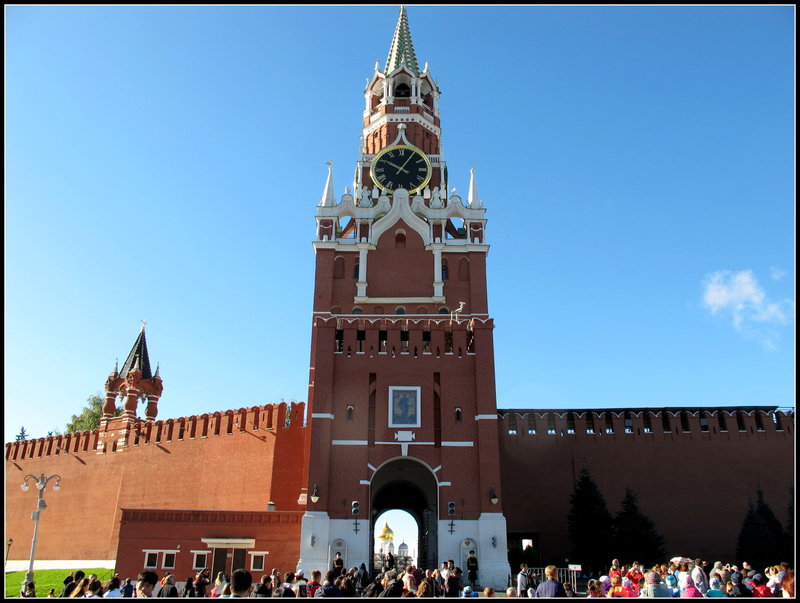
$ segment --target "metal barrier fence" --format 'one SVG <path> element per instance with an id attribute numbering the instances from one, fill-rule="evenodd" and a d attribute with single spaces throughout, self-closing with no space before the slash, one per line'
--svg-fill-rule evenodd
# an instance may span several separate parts
<path id="1" fill-rule="evenodd" d="M 577 571 L 566 568 L 557 568 L 557 580 L 563 584 L 567 583 L 571 584 L 573 590 L 577 590 L 577 580 L 579 572 Z M 529 576 L 531 572 L 535 575 L 535 584 L 537 585 L 545 580 L 544 573 L 544 567 L 529 567 Z M 508 586 L 512 586 L 516 588 L 517 584 L 517 574 L 508 576 Z"/>

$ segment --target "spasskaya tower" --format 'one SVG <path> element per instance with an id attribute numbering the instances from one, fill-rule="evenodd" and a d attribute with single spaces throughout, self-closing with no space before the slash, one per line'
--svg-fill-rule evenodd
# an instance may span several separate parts
<path id="1" fill-rule="evenodd" d="M 493 322 L 488 311 L 486 269 L 487 246 L 485 210 L 471 170 L 466 200 L 453 189 L 442 152 L 439 90 L 426 65 L 420 70 L 404 6 L 400 12 L 384 70 L 377 64 L 366 88 L 361 150 L 352 185 L 338 200 L 334 195 L 332 166 L 317 209 L 315 241 L 316 267 L 308 405 L 310 427 L 307 510 L 303 518 L 300 568 L 329 568 L 338 551 L 347 567 L 377 565 L 373 543 L 377 519 L 382 512 L 395 508 L 409 512 L 418 525 L 418 551 L 413 564 L 432 570 L 450 558 L 466 572 L 466 558 L 473 549 L 479 561 L 479 584 L 504 586 L 509 572 L 500 470 L 493 344 Z"/>

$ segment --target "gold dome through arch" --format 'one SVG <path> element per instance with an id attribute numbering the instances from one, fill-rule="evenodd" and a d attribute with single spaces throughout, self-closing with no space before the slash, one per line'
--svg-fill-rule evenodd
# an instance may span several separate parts
<path id="1" fill-rule="evenodd" d="M 384 527 L 382 528 L 378 537 L 379 539 L 388 541 L 394 539 L 394 533 L 388 525 L 388 521 L 386 521 Z"/>

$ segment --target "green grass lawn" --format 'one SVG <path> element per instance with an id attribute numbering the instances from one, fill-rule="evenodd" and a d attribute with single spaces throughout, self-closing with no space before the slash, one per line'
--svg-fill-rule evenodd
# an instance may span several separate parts
<path id="1" fill-rule="evenodd" d="M 60 569 L 52 570 L 34 570 L 34 577 L 37 598 L 47 598 L 50 588 L 55 589 L 56 597 L 60 594 L 64 587 L 63 580 L 70 572 L 76 570 Z M 5 574 L 5 597 L 19 597 L 22 581 L 25 579 L 26 571 L 20 571 L 16 572 L 10 572 Z M 89 574 L 97 574 L 99 580 L 104 583 L 114 575 L 114 570 L 103 568 L 82 568 L 88 577 Z"/>

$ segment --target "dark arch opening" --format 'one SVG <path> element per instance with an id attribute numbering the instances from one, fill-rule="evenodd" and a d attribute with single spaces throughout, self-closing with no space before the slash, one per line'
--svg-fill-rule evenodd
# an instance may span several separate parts
<path id="1" fill-rule="evenodd" d="M 383 512 L 394 509 L 405 511 L 416 520 L 418 528 L 418 561 L 421 569 L 436 569 L 436 564 L 438 551 L 437 536 L 438 517 L 437 508 L 437 486 L 436 479 L 428 468 L 421 463 L 408 459 L 398 459 L 387 464 L 376 473 L 372 481 L 372 499 L 371 503 L 372 519 L 370 542 L 374 541 L 375 521 Z"/>

